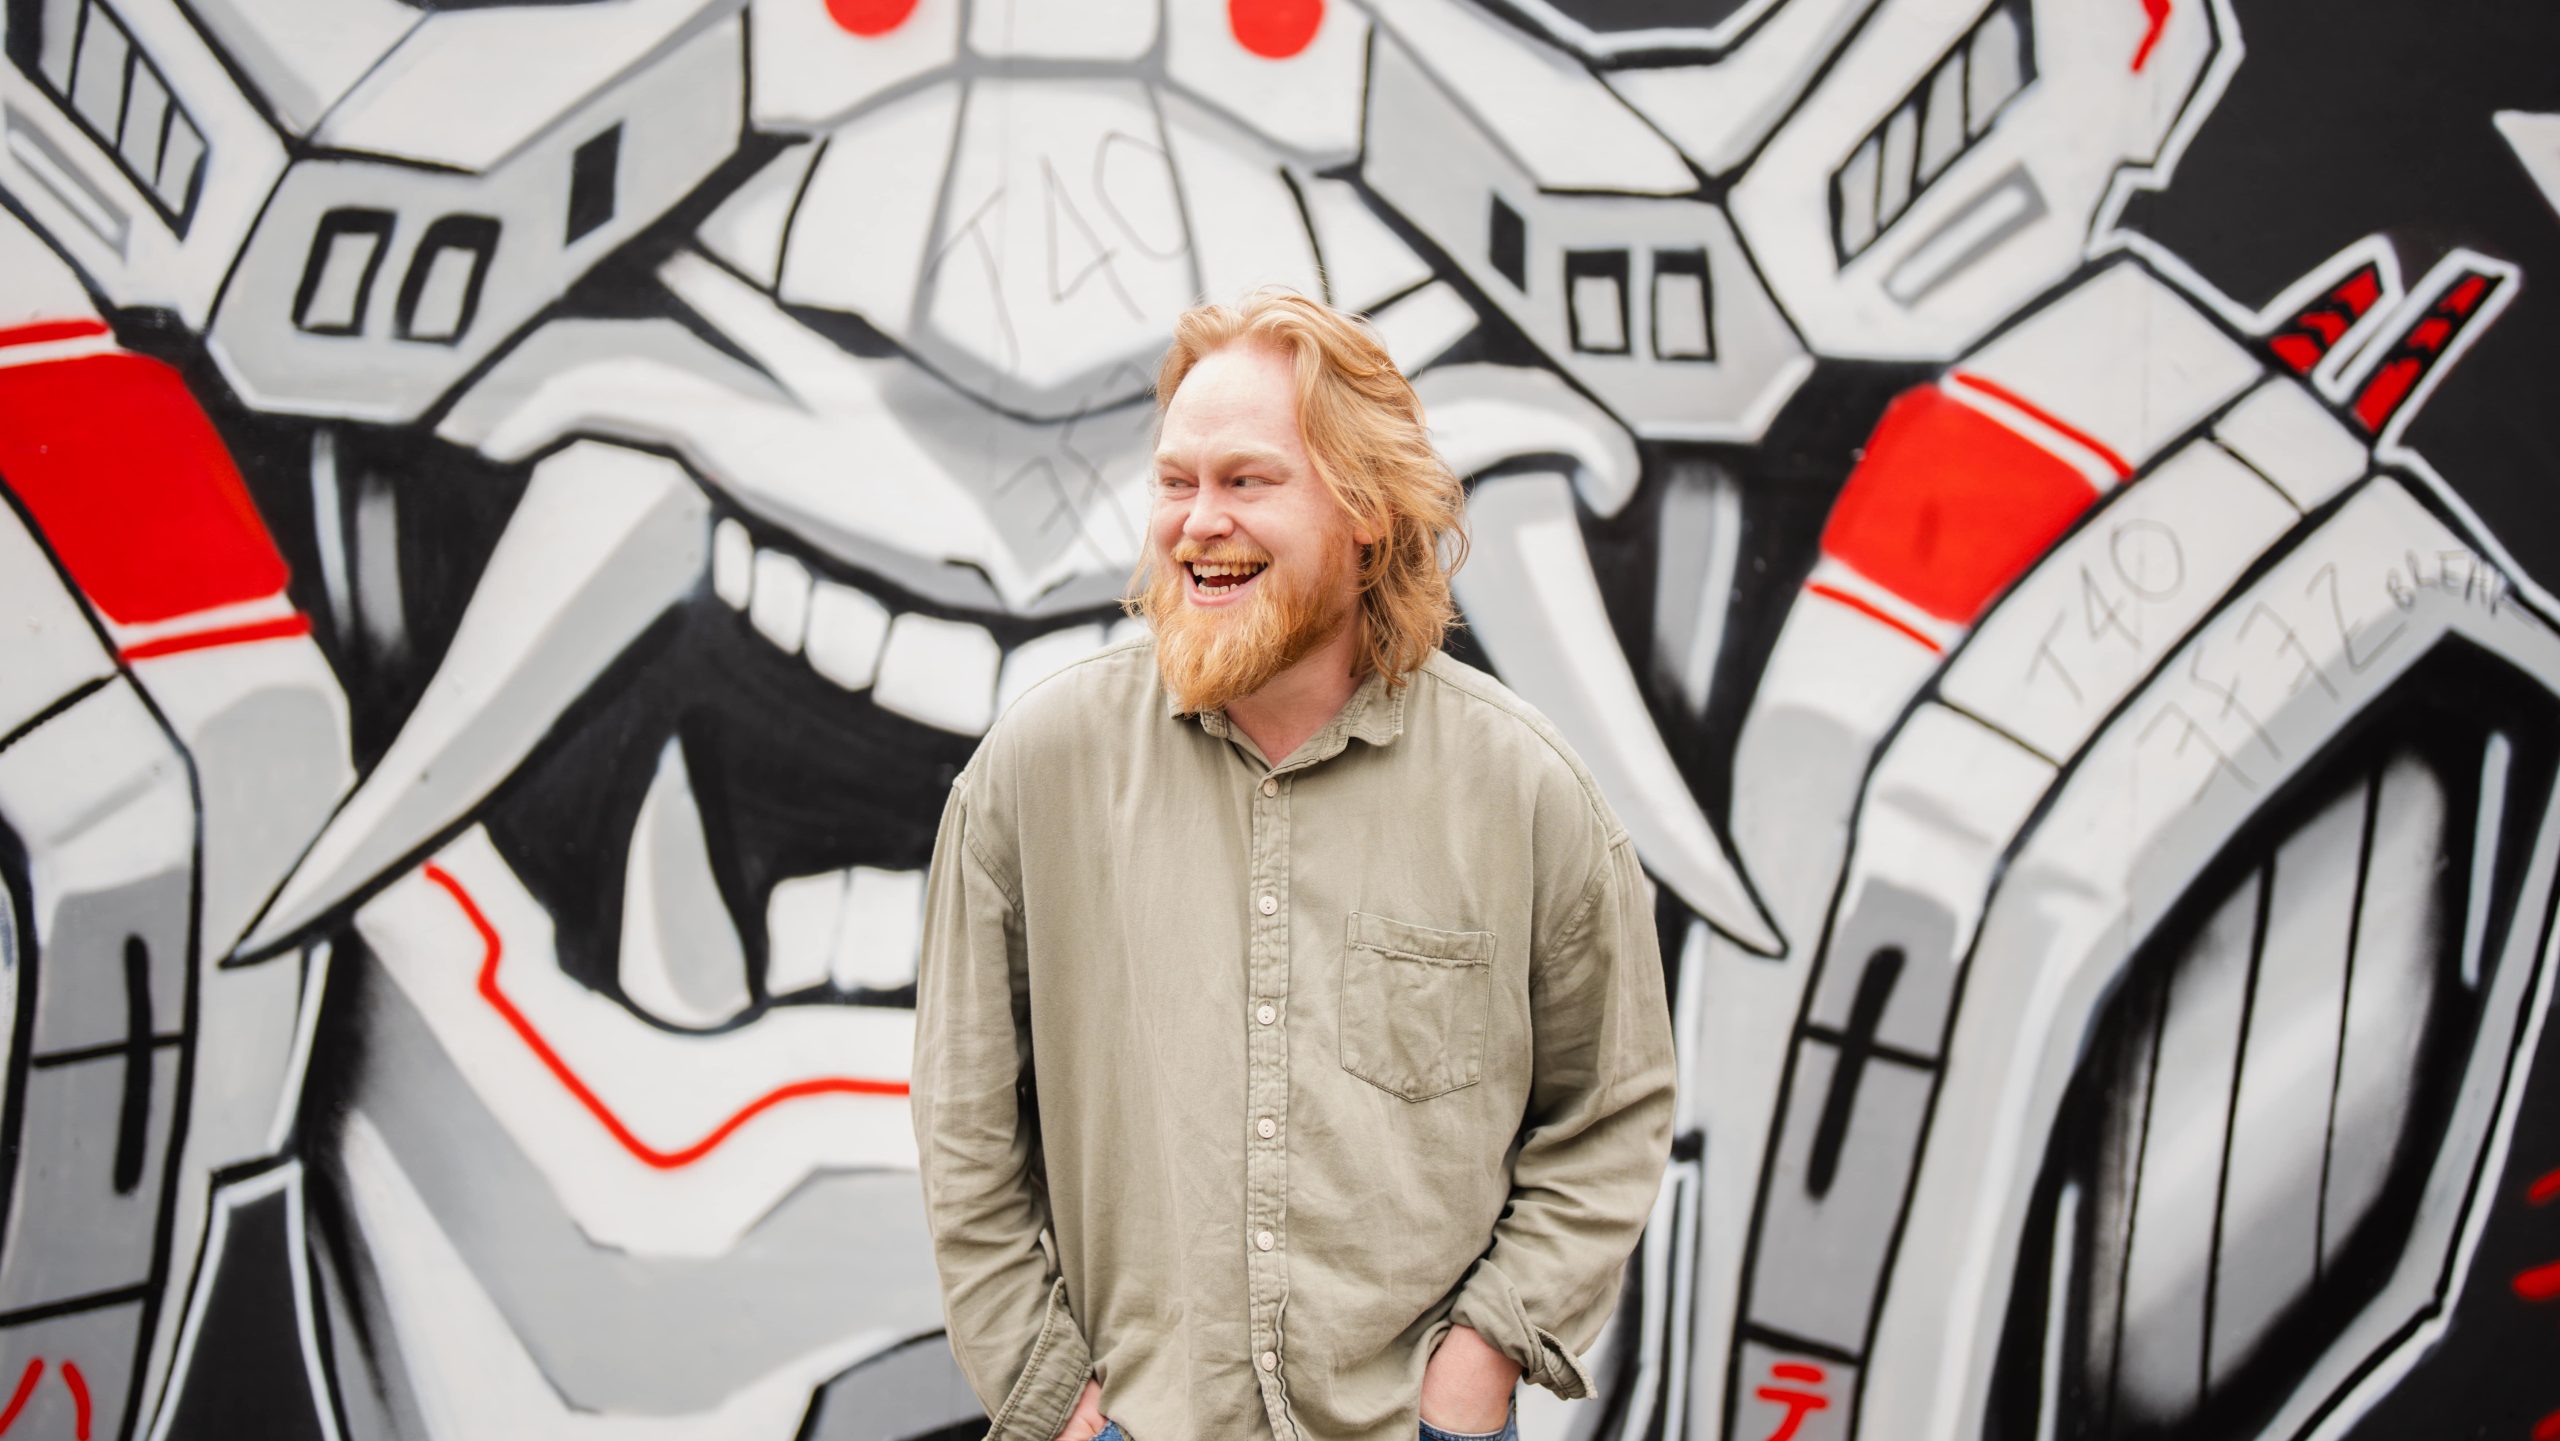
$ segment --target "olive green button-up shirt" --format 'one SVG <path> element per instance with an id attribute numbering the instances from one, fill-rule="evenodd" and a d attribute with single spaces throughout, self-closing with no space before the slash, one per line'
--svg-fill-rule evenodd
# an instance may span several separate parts
<path id="1" fill-rule="evenodd" d="M 1138 1441 L 1412 1441 L 1425 1360 L 1453 1323 L 1472 1326 L 1539 1383 L 1568 1398 L 1589 1390 L 1580 1360 L 1610 1311 L 1669 1155 L 1675 1062 L 1648 890 L 1628 838 L 1579 762 L 1543 718 L 1486 674 L 1439 654 L 1397 688 L 1370 676 L 1331 722 L 1275 766 L 1220 713 L 1178 714 L 1158 682 L 1151 639 L 1139 639 L 1074 665 L 1026 693 L 990 733 L 949 796 L 929 877 L 912 1096 L 922 1176 L 954 1353 L 1004 1441 L 1051 1441 L 1089 1374 L 1101 1380 L 1104 1410 Z"/>

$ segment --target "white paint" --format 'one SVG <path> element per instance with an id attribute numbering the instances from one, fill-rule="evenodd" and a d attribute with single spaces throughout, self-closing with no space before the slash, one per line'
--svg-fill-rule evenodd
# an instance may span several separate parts
<path id="1" fill-rule="evenodd" d="M 2298 507 L 2306 512 L 2319 506 L 2366 472 L 2370 461 L 2364 444 L 2302 384 L 2279 377 L 2270 379 L 2236 405 L 2216 424 L 2215 437 L 2282 491 Z"/>
<path id="2" fill-rule="evenodd" d="M 837 685 L 853 692 L 868 688 L 874 680 L 891 621 L 889 613 L 881 603 L 862 590 L 819 579 L 810 600 L 806 655 L 812 670 Z"/>
<path id="3" fill-rule="evenodd" d="M 791 1435 L 804 1419 L 811 1393 L 855 1360 L 895 1342 L 892 1336 L 860 1331 L 800 1355 L 776 1357 L 773 1367 L 710 1410 L 680 1415 L 601 1414 L 571 1408 L 543 1375 L 370 1118 L 360 1110 L 347 1113 L 339 1150 L 352 1208 L 366 1243 L 366 1256 L 381 1278 L 380 1295 L 400 1344 L 401 1361 L 431 1441 L 470 1441 L 499 1436 L 538 1436 L 566 1441 L 728 1441 L 732 1438 Z"/>
<path id="4" fill-rule="evenodd" d="M 752 592 L 747 615 L 753 628 L 773 645 L 787 654 L 798 653 L 808 630 L 812 579 L 807 566 L 786 552 L 771 548 L 758 550 L 754 561 Z"/>
<path id="5" fill-rule="evenodd" d="M 1606 616 L 1562 476 L 1528 474 L 1480 483 L 1470 503 L 1476 559 L 1455 578 L 1457 595 L 1494 663 L 1510 685 L 1550 718 L 1584 762 L 1627 828 L 1652 872 L 1716 925 L 1755 950 L 1773 954 L 1783 948 L 1649 720 L 1626 659 Z"/>
<path id="6" fill-rule="evenodd" d="M 1001 652 L 992 635 L 983 626 L 911 612 L 897 616 L 890 625 L 873 691 L 874 702 L 884 709 L 942 729 L 969 735 L 982 734 L 995 717 L 994 697 Z"/>
<path id="7" fill-rule="evenodd" d="M 782 1198 L 819 1171 L 861 1167 L 914 1168 L 914 1136 L 903 1096 L 823 1093 L 788 1100 L 758 1114 L 697 1160 L 671 1168 L 652 1166 L 625 1149 L 545 1065 L 477 987 L 488 951 L 462 908 L 441 886 L 414 872 L 396 881 L 357 913 L 357 929 L 448 1054 L 471 1059 L 460 1069 L 474 1096 L 540 1171 L 582 1234 L 597 1244 L 648 1256 L 708 1258 L 726 1253 Z M 645 1145 L 670 1154 L 694 1146 L 753 1102 L 788 1084 L 833 1076 L 904 1083 L 913 1051 L 913 1013 L 881 1007 L 799 1006 L 776 1008 L 743 1027 L 711 1034 L 671 1034 L 559 970 L 553 947 L 553 923 L 507 867 L 482 829 L 458 835 L 435 858 L 463 887 L 502 939 L 498 989 L 570 1069 Z"/>
<path id="8" fill-rule="evenodd" d="M 840 990 L 889 990 L 914 983 L 923 923 L 924 871 L 892 871 L 856 865 L 849 872 L 829 975 Z"/>
<path id="9" fill-rule="evenodd" d="M 712 538 L 711 573 L 713 590 L 718 597 L 734 609 L 746 610 L 752 596 L 755 549 L 746 528 L 735 519 L 723 518 L 716 525 Z"/>
<path id="10" fill-rule="evenodd" d="M 468 811 L 507 776 L 585 689 L 657 615 L 700 582 L 708 529 L 707 503 L 678 466 L 662 458 L 586 441 L 558 453 L 539 466 L 485 570 L 439 669 L 381 761 L 310 848 L 244 948 L 254 952 L 284 939 Z"/>
<path id="11" fill-rule="evenodd" d="M 893 332 L 903 331 L 911 313 L 934 222 L 934 197 L 939 193 L 963 99 L 963 87 L 952 84 L 928 88 L 888 103 L 841 126 L 826 139 L 809 172 L 781 246 L 778 293 L 793 303 L 860 315 Z M 859 244 L 864 263 L 846 264 L 847 249 Z M 823 7 L 803 5 L 813 15 Z"/>
<path id="12" fill-rule="evenodd" d="M 788 878 L 776 882 L 767 900 L 767 952 L 764 973 L 765 990 L 769 996 L 784 997 L 825 984 L 835 945 L 846 876 L 841 870 Z"/>

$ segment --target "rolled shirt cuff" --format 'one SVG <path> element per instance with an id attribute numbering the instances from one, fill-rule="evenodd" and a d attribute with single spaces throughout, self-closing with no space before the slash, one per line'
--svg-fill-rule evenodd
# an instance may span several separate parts
<path id="1" fill-rule="evenodd" d="M 1089 1343 L 1068 1306 L 1064 1279 L 1053 1282 L 1041 1328 L 1021 1373 L 993 1420 L 987 1441 L 1052 1441 L 1065 1425 L 1091 1373 L 1092 1360 Z"/>
<path id="2" fill-rule="evenodd" d="M 1562 1339 L 1533 1323 L 1510 1280 L 1489 1262 L 1479 1261 L 1461 1286 L 1449 1316 L 1453 1323 L 1470 1327 L 1521 1368 L 1523 1380 L 1542 1387 L 1564 1400 L 1580 1399 L 1594 1393 L 1591 1379 L 1580 1359 Z"/>

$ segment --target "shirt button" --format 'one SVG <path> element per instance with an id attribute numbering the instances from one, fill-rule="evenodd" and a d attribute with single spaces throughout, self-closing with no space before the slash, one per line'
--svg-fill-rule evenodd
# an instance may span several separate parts
<path id="1" fill-rule="evenodd" d="M 1270 1230 L 1261 1230 L 1254 1236 L 1254 1243 L 1257 1249 L 1266 1252 L 1272 1250 L 1276 1243 L 1276 1238 Z"/>
<path id="2" fill-rule="evenodd" d="M 1276 1353 L 1270 1350 L 1264 1350 L 1258 1356 L 1257 1363 L 1261 1369 L 1267 1372 L 1276 1369 L 1277 1359 Z"/>
<path id="3" fill-rule="evenodd" d="M 1274 1024 L 1277 1018 L 1276 1008 L 1270 1003 L 1263 1003 L 1257 1008 L 1255 1015 L 1258 1022 L 1263 1025 L 1269 1025 Z"/>
<path id="4" fill-rule="evenodd" d="M 1274 914 L 1278 908 L 1278 904 L 1274 896 L 1265 893 L 1258 901 L 1258 908 L 1261 914 L 1268 916 Z"/>
<path id="5" fill-rule="evenodd" d="M 1277 1127 L 1276 1123 L 1272 1118 L 1264 1117 L 1257 1122 L 1256 1127 L 1257 1134 L 1264 1139 L 1272 1139 L 1276 1134 Z"/>
<path id="6" fill-rule="evenodd" d="M 1276 796 L 1279 787 L 1276 779 L 1266 778 L 1261 785 L 1262 794 L 1267 797 Z"/>

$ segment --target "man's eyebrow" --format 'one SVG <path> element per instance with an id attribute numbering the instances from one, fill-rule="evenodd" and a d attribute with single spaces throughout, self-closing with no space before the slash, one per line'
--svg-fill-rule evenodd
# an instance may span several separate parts
<path id="1" fill-rule="evenodd" d="M 1227 450 L 1214 457 L 1213 469 L 1230 472 L 1245 469 L 1288 472 L 1290 463 L 1281 452 L 1263 447 L 1239 447 Z M 1158 452 L 1154 460 L 1159 469 L 1188 469 L 1180 455 L 1168 450 Z"/>

